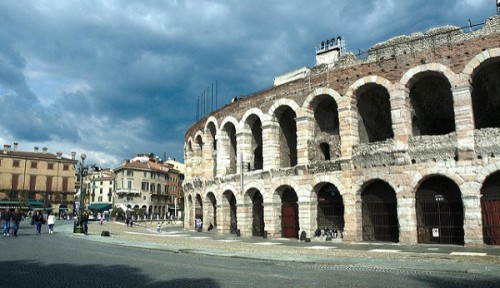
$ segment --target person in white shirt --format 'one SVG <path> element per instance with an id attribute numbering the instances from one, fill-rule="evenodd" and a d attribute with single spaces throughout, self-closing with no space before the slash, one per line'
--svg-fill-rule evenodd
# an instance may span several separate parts
<path id="1" fill-rule="evenodd" d="M 48 229 L 48 233 L 51 234 L 53 234 L 54 230 L 52 229 L 54 229 L 55 219 L 55 215 L 52 214 L 52 212 L 49 212 L 49 214 L 47 218 Z"/>

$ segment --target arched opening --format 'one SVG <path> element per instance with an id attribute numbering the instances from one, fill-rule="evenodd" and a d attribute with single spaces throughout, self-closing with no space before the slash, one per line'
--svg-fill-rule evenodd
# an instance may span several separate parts
<path id="1" fill-rule="evenodd" d="M 483 238 L 484 243 L 490 245 L 500 245 L 500 172 L 497 172 L 487 177 L 481 189 L 481 200 L 482 216 Z"/>
<path id="2" fill-rule="evenodd" d="M 264 231 L 265 227 L 264 220 L 264 214 L 263 197 L 259 190 L 254 190 L 250 191 L 248 195 L 252 202 L 252 235 L 261 237 L 264 236 Z"/>
<path id="3" fill-rule="evenodd" d="M 214 123 L 212 122 L 210 122 L 207 126 L 212 142 L 212 156 L 213 164 L 212 171 L 214 177 L 216 175 L 217 167 L 217 147 L 216 132 L 216 128 Z"/>
<path id="4" fill-rule="evenodd" d="M 224 196 L 227 202 L 229 210 L 229 230 L 231 234 L 236 234 L 238 228 L 237 227 L 237 214 L 236 199 L 234 195 L 230 190 L 224 192 Z"/>
<path id="5" fill-rule="evenodd" d="M 287 167 L 292 167 L 297 165 L 297 134 L 296 123 L 295 119 L 297 114 L 289 107 L 283 106 L 276 111 L 276 115 L 278 119 L 280 128 L 279 127 L 280 167 L 284 168 Z"/>
<path id="6" fill-rule="evenodd" d="M 324 142 L 320 144 L 320 148 L 321 154 L 322 155 L 321 160 L 327 161 L 330 160 L 330 147 L 328 143 L 324 143 Z"/>
<path id="7" fill-rule="evenodd" d="M 207 194 L 207 198 L 210 204 L 210 207 L 208 207 L 206 223 L 207 224 L 206 227 L 209 227 L 211 223 L 214 227 L 217 227 L 217 201 L 215 195 L 211 192 Z"/>
<path id="8" fill-rule="evenodd" d="M 365 188 L 361 194 L 362 202 L 362 236 L 364 241 L 378 241 L 399 242 L 399 228 L 397 210 L 397 201 L 395 192 L 389 184 L 381 180 L 377 180 Z"/>
<path id="9" fill-rule="evenodd" d="M 392 128 L 392 124 L 390 100 L 389 94 L 386 88 L 377 84 L 371 83 L 363 86 L 357 92 L 357 106 L 360 118 L 358 122 L 360 143 L 370 143 L 392 139 L 394 135 Z"/>
<path id="10" fill-rule="evenodd" d="M 252 135 L 251 146 L 251 151 L 253 151 L 252 159 L 250 159 L 250 164 L 251 162 L 253 167 L 250 167 L 250 170 L 258 170 L 263 169 L 263 163 L 262 144 L 263 146 L 262 139 L 262 124 L 260 118 L 255 115 L 250 115 L 246 122 L 251 131 Z"/>
<path id="11" fill-rule="evenodd" d="M 410 98 L 412 109 L 412 124 L 413 136 L 428 135 L 444 135 L 455 131 L 455 120 L 453 104 L 453 98 L 451 90 L 451 84 L 443 75 L 436 72 L 425 72 L 416 76 L 417 79 L 410 89 Z"/>
<path id="12" fill-rule="evenodd" d="M 497 57 L 487 60 L 479 66 L 472 79 L 472 101 L 475 124 L 476 129 L 487 128 L 500 128 L 500 58 Z"/>
<path id="13" fill-rule="evenodd" d="M 229 158 L 229 164 L 227 172 L 227 174 L 235 174 L 237 169 L 237 157 L 236 153 L 237 153 L 236 131 L 235 127 L 232 123 L 228 122 L 224 126 L 223 130 L 226 137 L 227 137 L 225 143 L 224 142 L 225 149 L 224 149 L 227 154 Z"/>
<path id="14" fill-rule="evenodd" d="M 344 207 L 343 200 L 342 196 L 338 190 L 334 185 L 330 183 L 325 183 L 317 192 L 317 228 L 323 229 L 328 228 L 331 230 L 335 229 L 340 232 L 344 230 Z"/>
<path id="15" fill-rule="evenodd" d="M 298 238 L 299 226 L 298 202 L 298 198 L 296 193 L 294 189 L 290 187 L 283 187 L 280 191 L 282 203 L 281 208 L 281 219 L 282 237 L 289 238 Z"/>
<path id="16" fill-rule="evenodd" d="M 201 194 L 197 194 L 196 196 L 195 207 L 195 219 L 199 219 L 203 221 L 203 204 L 202 199 L 200 195 Z"/>
<path id="17" fill-rule="evenodd" d="M 311 106 L 314 111 L 314 117 L 315 121 L 314 130 L 314 137 L 310 141 L 310 147 L 319 150 L 315 151 L 309 150 L 310 159 L 322 161 L 327 161 L 334 157 L 340 156 L 340 145 L 339 126 L 338 107 L 334 98 L 329 95 L 319 95 L 312 101 Z"/>
<path id="18" fill-rule="evenodd" d="M 435 176 L 426 180 L 421 184 L 416 193 L 416 207 L 418 238 L 418 243 L 455 244 L 464 245 L 463 214 L 463 206 L 461 198 L 461 193 L 457 185 L 449 179 L 441 176 Z"/>

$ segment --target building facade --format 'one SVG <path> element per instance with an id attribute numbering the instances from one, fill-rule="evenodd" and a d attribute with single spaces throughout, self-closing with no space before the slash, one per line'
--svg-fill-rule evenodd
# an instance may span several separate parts
<path id="1" fill-rule="evenodd" d="M 123 205 L 129 208 L 136 209 L 144 209 L 149 217 L 164 219 L 169 217 L 176 218 L 182 215 L 179 202 L 182 198 L 182 174 L 171 165 L 164 162 L 159 159 L 149 155 L 144 154 L 140 154 L 134 158 L 129 160 L 125 160 L 121 165 L 114 169 L 115 177 L 115 190 L 114 207 L 119 207 Z"/>
<path id="2" fill-rule="evenodd" d="M 500 16 L 490 18 L 475 31 L 449 26 L 435 28 L 423 33 L 399 36 L 374 45 L 363 58 L 344 51 L 341 37 L 321 42 L 316 51 L 316 66 L 277 77 L 273 87 L 250 96 L 240 98 L 207 116 L 190 127 L 185 136 L 185 227 L 194 230 L 195 218 L 202 218 L 205 227 L 213 223 L 219 233 L 239 233 L 243 236 L 260 236 L 297 238 L 300 230 L 311 236 L 317 228 L 339 229 L 344 241 L 387 241 L 405 244 L 434 243 L 467 245 L 500 244 L 500 87 Z"/>
<path id="3" fill-rule="evenodd" d="M 72 158 L 68 158 L 62 157 L 61 151 L 55 154 L 49 153 L 47 147 L 40 150 L 36 146 L 32 152 L 18 151 L 18 144 L 14 143 L 12 150 L 10 145 L 4 145 L 4 149 L 0 154 L 0 200 L 0 207 L 7 208 L 21 207 L 24 211 L 38 209 L 51 210 L 55 213 L 74 213 L 75 176 L 75 154 L 72 152 Z"/>
<path id="4" fill-rule="evenodd" d="M 83 179 L 83 183 L 85 187 L 86 191 L 85 196 L 86 196 L 85 203 L 86 208 L 95 211 L 109 211 L 113 207 L 115 192 L 115 175 L 113 170 L 109 169 L 105 169 L 97 168 L 96 170 L 88 173 Z"/>

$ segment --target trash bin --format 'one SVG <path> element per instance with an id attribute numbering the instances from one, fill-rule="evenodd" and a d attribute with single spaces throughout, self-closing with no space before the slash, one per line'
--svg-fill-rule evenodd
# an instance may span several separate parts
<path id="1" fill-rule="evenodd" d="M 83 235 L 84 231 L 83 226 L 81 225 L 79 225 L 79 221 L 77 220 L 74 221 L 74 226 L 73 233 L 82 233 Z"/>

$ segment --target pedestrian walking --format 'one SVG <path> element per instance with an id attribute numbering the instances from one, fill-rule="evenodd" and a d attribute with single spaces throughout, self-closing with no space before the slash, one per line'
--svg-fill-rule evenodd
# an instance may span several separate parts
<path id="1" fill-rule="evenodd" d="M 2 222 L 3 220 L 3 235 L 4 237 L 9 236 L 10 229 L 11 213 L 9 209 L 7 207 L 2 214 L 1 217 Z"/>
<path id="2" fill-rule="evenodd" d="M 88 225 L 89 215 L 87 211 L 86 211 L 82 213 L 81 222 L 83 223 L 81 223 L 83 227 L 84 231 L 84 234 L 88 235 Z"/>
<path id="3" fill-rule="evenodd" d="M 52 212 L 49 212 L 47 219 L 48 228 L 48 232 L 49 234 L 53 234 L 54 232 L 55 219 L 55 215 L 52 214 Z"/>
<path id="4" fill-rule="evenodd" d="M 32 219 L 34 224 L 36 228 L 36 233 L 39 234 L 41 233 L 41 228 L 43 224 L 44 219 L 42 213 L 38 211 L 35 210 L 33 214 L 33 215 Z"/>
<path id="5" fill-rule="evenodd" d="M 22 215 L 18 208 L 16 208 L 14 212 L 13 212 L 11 217 L 12 219 L 13 226 L 12 228 L 13 234 L 16 238 L 17 236 L 17 235 L 20 223 L 22 219 Z"/>

